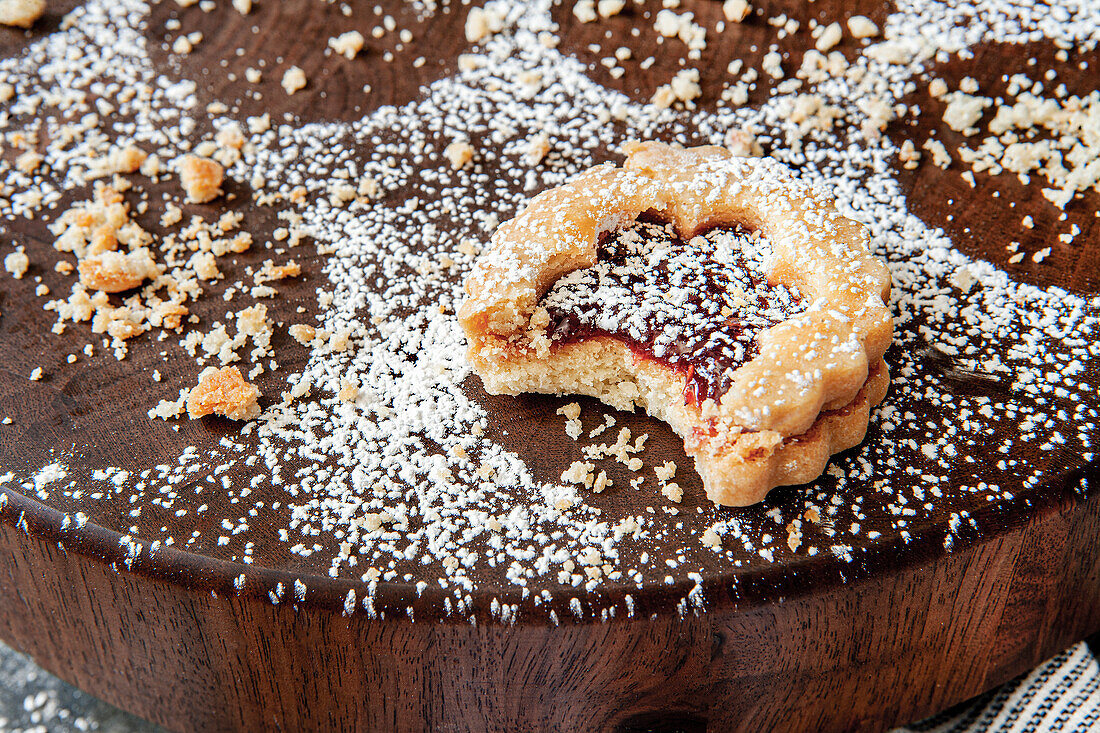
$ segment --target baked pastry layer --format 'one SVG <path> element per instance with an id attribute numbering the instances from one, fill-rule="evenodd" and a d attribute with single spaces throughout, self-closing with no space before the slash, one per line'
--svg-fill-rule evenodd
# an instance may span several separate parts
<path id="1" fill-rule="evenodd" d="M 704 405 L 689 404 L 684 398 L 687 376 L 652 359 L 637 354 L 621 341 L 604 336 L 557 345 L 541 356 L 525 349 L 516 349 L 510 354 L 494 354 L 489 358 L 475 357 L 475 366 L 490 394 L 519 394 L 527 392 L 588 395 L 618 409 L 630 411 L 638 407 L 670 425 L 684 441 L 686 452 L 694 459 L 709 499 L 718 504 L 741 507 L 761 501 L 774 486 L 804 483 L 816 478 L 824 469 L 830 456 L 859 444 L 866 433 L 870 410 L 884 398 L 890 381 L 886 364 L 878 358 L 854 399 L 846 405 L 821 413 L 806 433 L 786 437 L 774 431 L 748 431 L 718 415 L 704 413 Z"/>

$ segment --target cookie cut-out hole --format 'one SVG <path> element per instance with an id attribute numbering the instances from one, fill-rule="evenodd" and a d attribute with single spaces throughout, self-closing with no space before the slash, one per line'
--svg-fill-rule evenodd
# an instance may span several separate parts
<path id="1" fill-rule="evenodd" d="M 797 289 L 768 282 L 767 269 L 771 246 L 758 232 L 741 225 L 714 227 L 685 241 L 676 235 L 672 225 L 644 216 L 639 221 L 601 236 L 596 265 L 571 272 L 557 281 L 540 303 L 550 316 L 547 331 L 554 346 L 598 335 L 621 339 L 638 356 L 655 360 L 686 375 L 684 395 L 686 404 L 698 404 L 707 399 L 717 399 L 729 388 L 734 370 L 758 354 L 757 334 L 804 310 L 807 305 Z"/>

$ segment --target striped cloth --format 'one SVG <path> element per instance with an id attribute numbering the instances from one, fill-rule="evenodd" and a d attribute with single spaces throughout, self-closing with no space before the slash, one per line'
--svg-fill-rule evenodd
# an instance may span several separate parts
<path id="1" fill-rule="evenodd" d="M 1077 733 L 1100 730 L 1100 634 L 1076 645 L 1024 675 L 986 694 L 920 722 L 896 729 L 891 733 L 1043 733 L 1059 731 Z"/>

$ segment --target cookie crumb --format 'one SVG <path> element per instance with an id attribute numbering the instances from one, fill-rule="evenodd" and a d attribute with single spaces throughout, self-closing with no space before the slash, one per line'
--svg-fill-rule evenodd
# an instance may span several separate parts
<path id="1" fill-rule="evenodd" d="M 354 59 L 359 52 L 363 49 L 365 42 L 364 36 L 359 31 L 349 31 L 338 36 L 330 38 L 327 45 L 336 53 L 341 55 L 350 60 Z"/>
<path id="2" fill-rule="evenodd" d="M 28 174 L 32 173 L 38 169 L 44 160 L 44 156 L 33 150 L 28 150 L 17 157 L 15 161 L 15 168 L 21 172 Z"/>
<path id="3" fill-rule="evenodd" d="M 763 157 L 763 148 L 752 131 L 741 128 L 732 128 L 727 131 L 724 140 L 724 145 L 733 155 L 741 157 Z"/>
<path id="4" fill-rule="evenodd" d="M 973 126 L 980 119 L 986 108 L 993 103 L 987 98 L 971 95 L 960 91 L 947 94 L 948 103 L 943 115 L 943 120 L 951 129 L 962 133 L 967 136 L 971 136 L 977 133 L 977 128 Z"/>
<path id="5" fill-rule="evenodd" d="M 968 293 L 975 285 L 978 281 L 974 276 L 969 267 L 965 266 L 956 267 L 947 278 L 948 281 L 964 293 Z"/>
<path id="6" fill-rule="evenodd" d="M 765 55 L 761 61 L 761 67 L 772 79 L 782 79 L 785 73 L 782 67 L 782 55 L 777 51 L 771 51 Z"/>
<path id="7" fill-rule="evenodd" d="M 24 28 L 30 28 L 43 14 L 46 8 L 46 0 L 0 0 L 0 24 Z"/>
<path id="8" fill-rule="evenodd" d="M 461 169 L 468 165 L 473 158 L 476 151 L 467 141 L 456 141 L 448 145 L 443 152 L 444 157 L 450 162 L 452 169 L 457 170 Z"/>
<path id="9" fill-rule="evenodd" d="M 587 487 L 591 486 L 593 482 L 593 472 L 595 468 L 595 464 L 591 462 L 575 461 L 560 475 L 563 482 L 583 485 Z"/>
<path id="10" fill-rule="evenodd" d="M 358 384 L 345 378 L 341 380 L 341 387 L 337 394 L 338 399 L 343 402 L 355 402 L 359 396 L 360 388 Z"/>
<path id="11" fill-rule="evenodd" d="M 259 389 L 245 380 L 236 366 L 221 368 L 209 367 L 200 374 L 198 384 L 190 392 L 187 398 L 187 411 L 190 418 L 195 419 L 212 414 L 219 414 L 234 420 L 250 420 L 258 416 L 260 412 L 258 401 L 261 393 Z"/>
<path id="12" fill-rule="evenodd" d="M 591 438 L 595 438 L 603 434 L 607 430 L 616 425 L 616 420 L 613 415 L 605 414 L 604 417 L 604 422 L 589 432 L 588 437 Z"/>
<path id="13" fill-rule="evenodd" d="M 479 43 L 489 38 L 496 33 L 503 29 L 504 19 L 500 12 L 494 12 L 488 9 L 477 7 L 473 7 L 469 13 L 464 28 L 466 40 L 470 43 Z"/>
<path id="14" fill-rule="evenodd" d="M 317 334 L 317 330 L 312 326 L 304 324 L 293 324 L 288 330 L 290 336 L 296 340 L 299 344 L 308 345 L 313 341 Z"/>
<path id="15" fill-rule="evenodd" d="M 658 87 L 651 99 L 651 103 L 659 109 L 666 109 L 679 102 L 689 109 L 694 107 L 693 101 L 702 95 L 702 90 L 699 82 L 701 73 L 696 69 L 681 69 L 669 83 Z"/>
<path id="16" fill-rule="evenodd" d="M 815 48 L 820 52 L 825 53 L 839 44 L 842 38 L 842 30 L 839 22 L 833 22 L 825 28 L 815 43 Z"/>
<path id="17" fill-rule="evenodd" d="M 180 181 L 189 201 L 193 203 L 207 203 L 223 193 L 221 187 L 224 180 L 224 168 L 217 161 L 191 154 L 181 157 L 179 168 Z"/>
<path id="18" fill-rule="evenodd" d="M 945 146 L 936 139 L 928 138 L 921 147 L 932 155 L 932 163 L 939 168 L 944 169 L 950 166 L 952 159 Z"/>
<path id="19" fill-rule="evenodd" d="M 293 95 L 307 85 L 307 80 L 304 71 L 299 67 L 293 66 L 285 71 L 280 84 L 288 96 Z"/>
<path id="20" fill-rule="evenodd" d="M 148 157 L 147 153 L 132 144 L 125 147 L 113 149 L 108 155 L 107 172 L 114 173 L 133 174 L 139 170 Z"/>
<path id="21" fill-rule="evenodd" d="M 746 18 L 750 11 L 751 7 L 747 0 L 726 0 L 723 4 L 722 9 L 724 16 L 728 22 L 735 23 L 740 23 Z"/>
<path id="22" fill-rule="evenodd" d="M 625 0 L 598 0 L 596 7 L 600 17 L 605 19 L 615 16 L 622 12 L 626 4 Z"/>
<path id="23" fill-rule="evenodd" d="M 581 410 L 579 403 L 573 402 L 558 409 L 555 413 L 565 416 L 567 420 L 565 430 L 567 435 L 574 440 L 578 439 L 582 431 L 582 424 L 579 418 Z"/>
<path id="24" fill-rule="evenodd" d="M 133 289 L 146 280 L 154 278 L 159 274 L 159 270 L 148 248 L 142 248 L 126 253 L 110 250 L 99 252 L 80 260 L 78 264 L 80 282 L 87 288 L 112 293 Z"/>
<path id="25" fill-rule="evenodd" d="M 596 7 L 595 0 L 578 0 L 575 4 L 572 11 L 574 16 L 582 23 L 588 23 L 596 21 L 599 18 Z"/>
<path id="26" fill-rule="evenodd" d="M 4 268 L 8 272 L 16 279 L 22 279 L 29 266 L 29 259 L 25 253 L 24 249 L 21 245 L 15 251 L 8 254 L 4 259 Z"/>
<path id="27" fill-rule="evenodd" d="M 921 155 L 912 141 L 907 139 L 903 142 L 899 152 L 899 159 L 902 163 L 904 169 L 911 170 L 917 168 Z"/>
<path id="28" fill-rule="evenodd" d="M 154 408 L 149 410 L 147 414 L 150 419 L 159 419 L 167 421 L 172 418 L 178 417 L 186 411 L 186 404 L 190 390 L 185 388 L 179 391 L 179 397 L 175 400 L 162 399 Z"/>
<path id="29" fill-rule="evenodd" d="M 530 165 L 536 165 L 540 163 L 551 150 L 550 138 L 546 132 L 540 132 L 532 137 L 528 140 L 525 158 Z"/>
<path id="30" fill-rule="evenodd" d="M 870 38 L 878 35 L 879 29 L 877 25 L 871 20 L 865 16 L 859 15 L 848 18 L 847 25 L 850 32 L 854 38 L 859 39 Z"/>

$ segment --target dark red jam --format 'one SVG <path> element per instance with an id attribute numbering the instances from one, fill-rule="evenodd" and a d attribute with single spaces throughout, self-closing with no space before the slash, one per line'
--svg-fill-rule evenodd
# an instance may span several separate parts
<path id="1" fill-rule="evenodd" d="M 553 342 L 563 343 L 604 335 L 623 341 L 636 353 L 674 368 L 687 376 L 685 398 L 690 404 L 722 396 L 730 386 L 732 373 L 758 353 L 756 335 L 806 308 L 798 289 L 768 284 L 764 273 L 770 246 L 759 234 L 739 226 L 715 228 L 686 242 L 678 237 L 670 224 L 641 221 L 602 236 L 595 266 L 573 272 L 559 279 L 541 301 L 551 317 L 548 332 Z"/>

